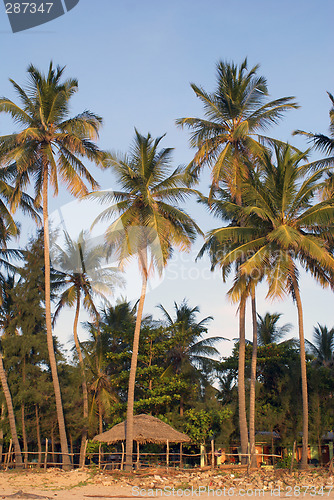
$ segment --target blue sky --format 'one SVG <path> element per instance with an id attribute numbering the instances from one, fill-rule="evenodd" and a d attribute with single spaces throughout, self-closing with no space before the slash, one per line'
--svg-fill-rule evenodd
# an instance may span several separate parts
<path id="1" fill-rule="evenodd" d="M 14 98 L 8 78 L 24 84 L 26 67 L 31 62 L 43 71 L 52 59 L 56 64 L 67 65 L 66 75 L 78 78 L 80 90 L 73 100 L 72 114 L 87 108 L 105 117 L 99 146 L 126 152 L 132 140 L 134 126 L 144 133 L 150 131 L 154 137 L 167 133 L 162 145 L 175 148 L 174 155 L 175 164 L 187 164 L 194 153 L 188 148 L 188 133 L 175 128 L 175 119 L 184 116 L 202 116 L 202 107 L 188 84 L 192 81 L 210 91 L 215 87 L 215 65 L 219 59 L 240 63 L 247 55 L 250 66 L 260 63 L 260 71 L 267 79 L 272 98 L 294 95 L 301 106 L 300 110 L 290 112 L 279 126 L 272 129 L 269 133 L 303 148 L 307 146 L 303 138 L 291 138 L 291 131 L 297 128 L 318 132 L 328 132 L 329 101 L 326 91 L 334 92 L 334 70 L 332 62 L 332 22 L 334 11 L 332 0 L 309 1 L 239 0 L 230 1 L 220 0 L 171 0 L 167 2 L 147 0 L 124 0 L 117 2 L 110 0 L 80 0 L 78 6 L 61 18 L 33 30 L 12 34 L 3 4 L 0 5 L 0 39 L 1 49 L 0 94 Z M 237 336 L 236 306 L 228 304 L 225 295 L 229 285 L 222 283 L 219 275 L 210 275 L 207 262 L 193 263 L 194 257 L 202 242 L 198 242 L 190 256 L 176 256 L 160 285 L 154 287 L 147 297 L 146 310 L 153 311 L 155 305 L 162 302 L 169 311 L 175 299 L 178 303 L 186 296 L 192 305 L 200 305 L 202 316 L 212 315 L 215 319 L 210 329 L 211 334 L 232 338 Z M 311 338 L 312 328 L 317 322 L 333 327 L 332 294 L 323 291 L 308 278 L 302 277 L 301 289 L 305 312 L 306 337 Z M 262 315 L 268 310 L 284 312 L 283 321 L 293 323 L 296 336 L 296 312 L 290 299 L 272 304 L 264 302 L 265 286 L 259 291 L 258 308 Z M 197 204 L 191 201 L 186 208 L 204 229 L 217 225 Z M 71 337 L 72 312 L 65 312 L 56 331 L 64 342 Z M 115 184 L 111 174 L 92 169 L 103 188 L 114 188 Z M 51 199 L 51 211 L 69 203 L 72 199 L 63 191 L 57 199 Z M 77 228 L 85 224 L 79 210 L 70 208 L 66 210 Z M 0 135 L 13 131 L 16 127 L 6 118 L 0 115 Z M 207 190 L 210 178 L 205 173 L 201 184 L 203 191 Z M 125 294 L 134 299 L 136 288 L 133 282 Z M 223 354 L 231 350 L 225 342 L 221 347 Z M 31 224 L 27 223 L 26 232 L 31 231 Z M 250 320 L 247 334 L 251 335 Z"/>

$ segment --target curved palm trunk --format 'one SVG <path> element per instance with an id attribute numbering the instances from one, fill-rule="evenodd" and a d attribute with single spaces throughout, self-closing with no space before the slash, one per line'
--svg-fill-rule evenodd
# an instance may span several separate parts
<path id="1" fill-rule="evenodd" d="M 54 348 L 52 332 L 51 315 L 50 282 L 50 261 L 49 238 L 48 209 L 48 178 L 47 169 L 44 169 L 43 186 L 43 212 L 44 234 L 44 253 L 45 275 L 45 310 L 46 318 L 47 342 L 49 357 L 52 378 L 55 396 L 57 417 L 58 423 L 61 447 L 63 468 L 66 470 L 71 468 L 71 462 L 69 454 L 63 410 L 60 387 L 57 370 L 57 366 Z"/>
<path id="2" fill-rule="evenodd" d="M 143 278 L 141 294 L 138 309 L 136 320 L 134 336 L 129 380 L 127 409 L 126 432 L 126 457 L 125 470 L 132 470 L 133 437 L 133 416 L 134 398 L 135 382 L 137 363 L 139 343 L 140 332 L 142 317 L 147 285 L 147 274 L 143 272 Z"/>
<path id="3" fill-rule="evenodd" d="M 5 396 L 11 433 L 14 447 L 15 457 L 15 467 L 20 468 L 23 466 L 22 461 L 22 457 L 20 445 L 18 439 L 16 427 L 15 417 L 13 408 L 12 399 L 7 380 L 7 378 L 3 363 L 2 353 L 0 351 L 0 378 L 3 390 Z"/>
<path id="4" fill-rule="evenodd" d="M 252 313 L 253 341 L 251 367 L 250 394 L 250 400 L 249 423 L 249 438 L 250 444 L 251 462 L 251 467 L 257 467 L 257 461 L 255 451 L 255 412 L 256 390 L 256 376 L 257 354 L 257 327 L 256 304 L 255 291 L 253 288 L 251 295 Z"/>
<path id="5" fill-rule="evenodd" d="M 88 406 L 88 392 L 83 359 L 82 353 L 78 337 L 77 329 L 80 309 L 80 292 L 78 289 L 77 296 L 77 300 L 75 316 L 73 328 L 73 332 L 75 344 L 79 360 L 81 371 L 82 386 L 83 398 L 83 406 L 84 428 L 82 432 L 81 438 L 81 442 L 79 464 L 80 467 L 83 467 L 85 462 L 85 449 L 87 437 L 87 431 L 86 424 L 88 420 L 88 415 L 89 411 Z"/>
<path id="6" fill-rule="evenodd" d="M 248 435 L 246 411 L 245 384 L 245 319 L 246 301 L 244 297 L 240 300 L 239 315 L 239 348 L 238 371 L 238 390 L 239 412 L 240 442 L 241 440 L 241 450 L 242 456 L 241 461 L 242 465 L 247 463 Z"/>
<path id="7" fill-rule="evenodd" d="M 308 400 L 307 379 L 306 362 L 305 347 L 302 304 L 297 281 L 295 274 L 292 271 L 291 275 L 295 298 L 297 306 L 298 316 L 299 339 L 300 343 L 300 353 L 301 371 L 302 393 L 303 417 L 303 430 L 302 453 L 301 468 L 305 470 L 308 466 L 308 462 L 307 458 L 308 454 Z"/>

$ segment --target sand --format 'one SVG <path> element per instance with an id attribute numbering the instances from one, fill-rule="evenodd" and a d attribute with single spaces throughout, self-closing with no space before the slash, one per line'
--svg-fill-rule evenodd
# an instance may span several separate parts
<path id="1" fill-rule="evenodd" d="M 192 476 L 182 473 L 155 471 L 129 475 L 117 473 L 99 473 L 87 471 L 76 471 L 64 472 L 60 470 L 49 469 L 41 472 L 36 471 L 0 472 L 0 499 L 9 499 L 44 500 L 48 499 L 65 500 L 76 500 L 150 498 L 199 498 L 203 500 L 218 498 L 262 498 L 266 500 L 280 498 L 288 500 L 294 498 L 302 498 L 306 500 L 325 498 L 334 499 L 334 489 L 330 486 L 332 477 L 324 470 L 324 480 L 320 473 L 300 476 L 296 473 L 285 477 L 283 486 L 277 487 L 280 477 L 272 473 L 271 482 L 265 487 L 265 491 L 257 487 L 260 472 L 248 475 L 244 473 L 224 475 L 224 483 L 219 483 L 219 472 L 199 472 Z M 324 489 L 321 485 L 329 483 Z M 195 478 L 197 482 L 190 481 Z M 308 490 L 305 484 L 309 484 Z M 204 488 L 210 488 L 209 492 Z"/>

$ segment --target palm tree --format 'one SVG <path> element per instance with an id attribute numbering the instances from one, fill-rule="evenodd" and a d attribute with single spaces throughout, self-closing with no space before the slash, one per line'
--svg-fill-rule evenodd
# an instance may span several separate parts
<path id="1" fill-rule="evenodd" d="M 98 423 L 99 433 L 103 433 L 103 416 L 110 412 L 111 404 L 118 400 L 118 392 L 114 384 L 113 376 L 128 368 L 122 364 L 114 364 L 108 357 L 108 353 L 119 354 L 130 351 L 130 347 L 136 320 L 135 311 L 135 307 L 131 307 L 129 302 L 125 301 L 118 301 L 115 306 L 109 305 L 103 308 L 99 313 L 99 323 L 86 323 L 85 327 L 89 331 L 91 339 L 83 343 L 85 358 L 90 373 L 89 388 L 92 395 L 92 400 L 90 416 L 92 418 L 94 411 L 98 416 Z"/>
<path id="2" fill-rule="evenodd" d="M 197 150 L 194 158 L 189 167 L 190 175 L 197 178 L 200 171 L 206 165 L 210 166 L 212 180 L 212 184 L 209 196 L 209 204 L 211 204 L 214 191 L 222 184 L 228 191 L 231 197 L 238 205 L 242 205 L 242 193 L 241 188 L 242 180 L 248 176 L 248 169 L 253 170 L 253 163 L 246 163 L 245 160 L 262 156 L 264 148 L 259 141 L 258 134 L 269 126 L 277 123 L 283 115 L 286 110 L 298 107 L 293 97 L 286 97 L 270 101 L 266 79 L 262 76 L 257 76 L 259 65 L 248 70 L 246 58 L 239 66 L 235 64 L 221 61 L 217 63 L 217 84 L 215 92 L 209 93 L 194 84 L 190 85 L 203 104 L 204 108 L 205 118 L 182 118 L 177 120 L 177 124 L 182 127 L 188 127 L 192 132 L 190 142 L 191 146 Z M 241 300 L 239 310 L 240 319 L 239 324 L 239 365 L 238 380 L 239 402 L 239 413 L 242 454 L 247 452 L 248 437 L 243 374 L 245 361 L 245 318 L 246 300 Z"/>
<path id="3" fill-rule="evenodd" d="M 48 72 L 45 76 L 32 65 L 28 67 L 28 82 L 25 88 L 10 80 L 20 101 L 21 106 L 6 98 L 0 99 L 0 112 L 8 113 L 21 128 L 19 132 L 0 137 L 0 162 L 2 167 L 7 167 L 7 173 L 15 177 L 15 189 L 11 199 L 11 206 L 14 211 L 22 198 L 22 191 L 33 179 L 37 206 L 42 202 L 43 210 L 45 268 L 45 300 L 47 339 L 51 371 L 55 394 L 63 464 L 64 468 L 69 468 L 71 463 L 69 456 L 62 402 L 52 335 L 50 292 L 49 222 L 48 221 L 48 200 L 49 182 L 54 189 L 54 194 L 58 195 L 58 175 L 72 195 L 79 197 L 88 193 L 85 181 L 94 189 L 98 185 L 82 162 L 83 157 L 99 165 L 105 156 L 92 141 L 97 138 L 102 119 L 87 110 L 72 118 L 68 118 L 70 99 L 78 89 L 78 83 L 76 79 L 61 80 L 65 69 L 58 66 L 55 70 L 51 61 Z"/>
<path id="4" fill-rule="evenodd" d="M 210 315 L 198 322 L 196 317 L 200 310 L 198 306 L 191 308 L 185 298 L 180 305 L 174 302 L 175 320 L 160 303 L 158 307 L 163 313 L 163 319 L 166 326 L 171 332 L 173 336 L 180 340 L 178 344 L 171 348 L 167 355 L 167 363 L 177 375 L 190 368 L 192 372 L 197 369 L 202 369 L 206 373 L 212 371 L 215 357 L 219 356 L 219 352 L 215 346 L 216 343 L 224 339 L 221 337 L 202 337 L 208 332 L 207 323 L 213 319 Z M 183 416 L 183 398 L 180 399 L 180 416 Z"/>
<path id="5" fill-rule="evenodd" d="M 181 373 L 182 369 L 182 365 L 190 363 L 197 368 L 203 367 L 210 358 L 215 358 L 219 353 L 214 344 L 225 339 L 222 337 L 208 337 L 202 338 L 208 331 L 207 324 L 214 319 L 211 315 L 198 322 L 196 317 L 200 310 L 198 306 L 191 308 L 185 298 L 179 306 L 175 301 L 174 304 L 175 320 L 160 303 L 157 307 L 163 312 L 163 320 L 167 327 L 171 329 L 172 333 L 180 338 L 181 343 L 172 350 L 168 355 L 170 360 L 174 367 L 176 373 Z"/>
<path id="6" fill-rule="evenodd" d="M 116 215 L 115 219 L 106 232 L 106 244 L 114 249 L 122 266 L 129 258 L 136 256 L 142 277 L 142 288 L 137 313 L 129 380 L 127 418 L 126 465 L 128 469 L 132 467 L 133 435 L 133 410 L 135 381 L 140 330 L 148 279 L 154 269 L 161 273 L 172 253 L 173 247 L 183 250 L 189 250 L 199 230 L 194 221 L 177 205 L 193 192 L 187 185 L 183 168 L 177 168 L 170 173 L 171 148 L 158 150 L 162 137 L 153 140 L 149 133 L 145 138 L 136 129 L 134 143 L 129 155 L 121 156 L 112 153 L 109 158 L 109 165 L 124 191 L 92 193 L 93 198 L 114 203 L 101 213 L 97 220 L 107 220 Z"/>
<path id="7" fill-rule="evenodd" d="M 330 120 L 330 124 L 329 128 L 330 136 L 325 135 L 320 133 L 316 133 L 316 134 L 299 130 L 294 131 L 292 135 L 302 135 L 306 136 L 316 149 L 326 154 L 329 157 L 325 159 L 324 158 L 323 163 L 328 163 L 333 165 L 334 159 L 334 98 L 331 93 L 327 92 L 331 102 L 332 106 L 329 113 Z M 326 181 L 322 187 L 321 191 L 322 199 L 333 197 L 334 193 L 334 176 L 333 172 L 328 172 Z"/>
<path id="8" fill-rule="evenodd" d="M 92 396 L 91 408 L 89 418 L 90 424 L 96 414 L 98 418 L 98 432 L 103 433 L 103 416 L 110 413 L 112 403 L 118 400 L 116 392 L 113 387 L 110 375 L 111 373 L 110 360 L 106 359 L 106 354 L 110 351 L 111 337 L 110 333 L 101 328 L 101 324 L 97 325 L 96 323 L 88 323 L 87 326 L 91 339 L 83 343 L 83 349 L 85 356 L 85 362 L 87 366 L 89 374 L 88 381 L 88 388 Z"/>
<path id="9" fill-rule="evenodd" d="M 244 221 L 244 226 L 237 225 L 220 228 L 210 232 L 208 245 L 217 246 L 217 240 L 221 247 L 220 266 L 229 266 L 234 262 L 239 263 L 239 273 L 247 277 L 251 277 L 254 272 L 257 276 L 260 269 L 267 277 L 269 286 L 268 297 L 283 297 L 286 292 L 291 294 L 297 305 L 299 330 L 303 406 L 303 445 L 302 466 L 307 467 L 308 419 L 308 404 L 303 313 L 298 281 L 298 270 L 296 266 L 297 261 L 325 287 L 333 284 L 334 259 L 328 248 L 328 239 L 333 237 L 332 221 L 334 214 L 334 200 L 326 200 L 317 203 L 314 201 L 315 193 L 327 168 L 315 168 L 314 164 L 302 164 L 307 158 L 306 153 L 299 152 L 287 145 L 274 146 L 275 161 L 269 152 L 265 153 L 262 161 L 260 174 L 254 173 L 250 182 L 244 185 L 245 208 L 229 202 L 219 208 L 229 216 Z M 228 244 L 224 251 L 224 243 Z"/>
<path id="10" fill-rule="evenodd" d="M 206 118 L 182 118 L 177 120 L 178 126 L 190 128 L 192 132 L 190 143 L 197 151 L 190 167 L 191 172 L 196 176 L 206 164 L 210 167 L 212 174 L 212 185 L 211 194 L 222 180 L 237 203 L 241 205 L 241 181 L 246 173 L 244 159 L 262 154 L 263 148 L 258 141 L 258 133 L 269 126 L 278 122 L 286 110 L 298 107 L 293 97 L 285 97 L 268 102 L 268 89 L 266 79 L 262 76 L 257 76 L 258 64 L 248 71 L 246 58 L 239 66 L 235 64 L 221 61 L 217 65 L 217 86 L 214 92 L 208 93 L 202 88 L 194 84 L 190 84 L 197 97 L 202 101 Z"/>
<path id="11" fill-rule="evenodd" d="M 329 329 L 325 326 L 323 326 L 318 323 L 318 326 L 314 327 L 313 336 L 313 342 L 306 340 L 307 346 L 311 352 L 316 358 L 318 362 L 326 366 L 330 366 L 333 362 L 334 340 L 334 328 Z"/>
<path id="12" fill-rule="evenodd" d="M 54 244 L 52 251 L 53 265 L 59 268 L 61 272 L 58 284 L 63 290 L 60 296 L 53 318 L 53 324 L 64 306 L 75 307 L 75 315 L 73 327 L 73 336 L 81 370 L 83 399 L 83 412 L 84 422 L 88 421 L 89 412 L 88 403 L 88 394 L 84 363 L 78 335 L 78 325 L 81 301 L 85 309 L 98 323 L 99 315 L 95 305 L 96 297 L 107 301 L 106 295 L 110 294 L 117 283 L 121 285 L 121 281 L 117 276 L 118 270 L 108 267 L 102 267 L 105 259 L 105 251 L 103 245 L 94 245 L 87 232 L 81 231 L 77 240 L 73 242 L 68 233 L 64 232 L 65 243 L 64 247 Z M 87 437 L 87 429 L 83 428 L 79 464 L 83 468 L 85 457 L 85 445 Z"/>
<path id="13" fill-rule="evenodd" d="M 331 93 L 327 92 L 331 102 L 332 106 L 329 113 L 330 119 L 330 124 L 329 129 L 331 137 L 318 133 L 316 134 L 299 130 L 294 131 L 293 135 L 303 135 L 307 136 L 310 140 L 314 144 L 315 148 L 329 155 L 334 154 L 334 98 Z"/>
<path id="14" fill-rule="evenodd" d="M 277 343 L 292 329 L 292 325 L 289 323 L 279 326 L 277 324 L 279 320 L 282 315 L 281 313 L 271 313 L 273 314 L 267 312 L 263 317 L 258 314 L 257 317 L 257 325 L 258 339 L 259 345 L 267 345 L 273 343 Z"/>

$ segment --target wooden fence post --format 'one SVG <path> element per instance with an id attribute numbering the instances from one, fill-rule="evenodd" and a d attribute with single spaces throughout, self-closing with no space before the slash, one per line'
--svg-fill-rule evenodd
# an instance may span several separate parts
<path id="1" fill-rule="evenodd" d="M 122 448 L 121 464 L 121 470 L 125 469 L 124 468 L 124 443 L 123 441 L 121 442 Z"/>
<path id="2" fill-rule="evenodd" d="M 44 463 L 44 467 L 45 471 L 47 469 L 47 465 L 48 451 L 48 440 L 46 437 L 45 448 L 45 452 Z"/>
<path id="3" fill-rule="evenodd" d="M 167 444 L 166 457 L 166 465 L 168 469 L 169 466 L 169 441 L 167 438 L 166 446 Z"/>
<path id="4" fill-rule="evenodd" d="M 138 440 L 137 443 L 137 457 L 136 468 L 139 469 L 140 463 L 139 465 L 140 461 L 140 446 Z"/>
<path id="5" fill-rule="evenodd" d="M 183 451 L 183 446 L 181 441 L 180 446 L 180 468 L 182 468 L 183 462 L 183 455 L 182 457 Z"/>
<path id="6" fill-rule="evenodd" d="M 101 463 L 101 449 L 102 445 L 100 442 L 99 447 L 98 462 L 98 468 L 100 471 Z"/>
<path id="7" fill-rule="evenodd" d="M 8 468 L 9 464 L 11 455 L 12 445 L 12 439 L 10 439 L 9 450 L 8 448 L 7 462 L 6 471 Z"/>
<path id="8" fill-rule="evenodd" d="M 214 453 L 215 449 L 214 443 L 214 439 L 212 439 L 211 442 L 211 453 L 212 461 L 211 468 L 214 469 L 215 465 L 215 457 Z"/>
<path id="9" fill-rule="evenodd" d="M 86 452 L 88 443 L 88 439 L 85 440 L 84 452 L 83 457 L 84 457 L 82 469 L 83 468 L 85 467 L 86 459 Z"/>

